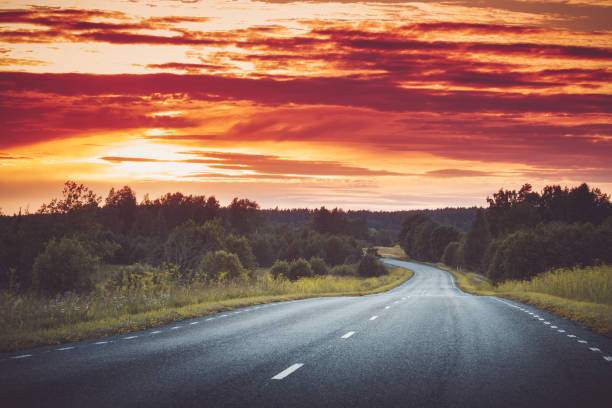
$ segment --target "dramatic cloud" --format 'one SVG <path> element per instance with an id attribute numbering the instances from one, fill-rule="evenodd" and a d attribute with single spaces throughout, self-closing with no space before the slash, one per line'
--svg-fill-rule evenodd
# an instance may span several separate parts
<path id="1" fill-rule="evenodd" d="M 354 177 L 359 176 L 363 177 L 380 176 L 397 176 L 402 174 L 383 170 L 374 170 L 346 165 L 342 163 L 330 161 L 313 161 L 291 160 L 277 156 L 207 151 L 187 151 L 180 154 L 201 157 L 196 159 L 164 160 L 134 157 L 103 157 L 99 159 L 114 163 L 136 162 L 141 163 L 179 163 L 200 164 L 214 171 L 203 173 L 187 175 L 191 177 L 203 177 L 260 178 L 273 178 L 280 177 L 284 178 L 327 176 L 335 177 L 344 176 Z M 217 173 L 224 170 L 230 172 L 224 173 Z"/>
<path id="2" fill-rule="evenodd" d="M 93 8 L 61 8 L 45 0 L 36 6 L 0 11 L 0 175 L 7 180 L 47 180 L 78 175 L 90 180 L 122 179 L 151 183 L 223 183 L 229 192 L 234 184 L 261 186 L 262 195 L 289 200 L 288 196 L 271 190 L 292 185 L 291 199 L 311 203 L 338 195 L 338 203 L 385 203 L 396 206 L 403 200 L 418 201 L 412 196 L 395 193 L 396 188 L 412 189 L 430 197 L 419 203 L 469 203 L 517 177 L 546 181 L 572 180 L 603 183 L 612 188 L 612 122 L 612 24 L 607 17 L 611 9 L 603 0 L 585 0 L 544 2 L 527 0 L 478 0 L 403 2 L 320 1 L 137 1 L 109 0 Z"/>

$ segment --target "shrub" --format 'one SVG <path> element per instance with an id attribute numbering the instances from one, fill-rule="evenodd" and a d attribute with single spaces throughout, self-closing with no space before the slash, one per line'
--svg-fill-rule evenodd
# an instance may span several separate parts
<path id="1" fill-rule="evenodd" d="M 86 291 L 91 289 L 91 285 L 90 275 L 96 272 L 99 266 L 99 259 L 88 252 L 78 240 L 73 238 L 64 237 L 58 241 L 54 238 L 49 241 L 43 251 L 36 257 L 33 267 L 33 281 L 34 287 L 42 293 L 51 294 L 55 294 L 66 291 Z"/>
<path id="2" fill-rule="evenodd" d="M 271 272 L 274 278 L 276 279 L 280 277 L 284 277 L 286 278 L 289 274 L 289 263 L 285 261 L 279 260 L 277 260 L 273 265 L 271 269 Z"/>
<path id="3" fill-rule="evenodd" d="M 330 270 L 329 275 L 342 276 L 353 276 L 357 274 L 356 269 L 356 265 L 342 264 L 340 265 L 335 266 Z"/>
<path id="4" fill-rule="evenodd" d="M 312 269 L 312 273 L 315 275 L 327 275 L 329 271 L 327 266 L 322 258 L 318 257 L 312 257 L 310 260 L 310 265 Z"/>
<path id="5" fill-rule="evenodd" d="M 291 280 L 297 280 L 302 277 L 312 277 L 313 273 L 311 266 L 305 259 L 300 258 L 290 263 L 289 272 L 287 278 Z"/>
<path id="6" fill-rule="evenodd" d="M 364 277 L 377 277 L 382 275 L 387 274 L 387 269 L 375 256 L 369 253 L 362 257 L 362 258 L 357 269 L 357 275 Z"/>
<path id="7" fill-rule="evenodd" d="M 246 277 L 247 273 L 241 264 L 237 254 L 229 253 L 223 250 L 219 250 L 215 252 L 207 254 L 200 263 L 199 269 L 210 277 L 220 279 L 232 279 Z"/>

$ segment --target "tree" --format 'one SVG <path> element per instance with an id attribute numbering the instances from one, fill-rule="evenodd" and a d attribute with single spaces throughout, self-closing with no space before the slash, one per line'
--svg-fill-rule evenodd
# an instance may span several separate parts
<path id="1" fill-rule="evenodd" d="M 476 216 L 469 230 L 462 241 L 462 248 L 463 258 L 466 264 L 470 269 L 477 270 L 480 268 L 482 257 L 488 245 L 491 238 L 488 228 L 486 219 L 483 209 L 476 212 Z"/>
<path id="2" fill-rule="evenodd" d="M 357 270 L 358 275 L 362 277 L 377 277 L 388 273 L 386 268 L 378 259 L 372 252 L 368 252 L 362 257 Z"/>
<path id="3" fill-rule="evenodd" d="M 199 264 L 201 260 L 208 252 L 215 251 L 222 249 L 224 245 L 223 238 L 224 232 L 219 221 L 209 221 L 199 227 L 193 220 L 189 220 L 175 228 L 170 234 L 164 246 L 165 259 L 169 262 L 177 265 L 183 268 L 193 268 Z"/>
<path id="4" fill-rule="evenodd" d="M 312 277 L 313 273 L 311 266 L 305 259 L 300 258 L 290 263 L 288 273 L 286 277 L 291 280 L 297 280 L 303 277 Z"/>
<path id="5" fill-rule="evenodd" d="M 235 253 L 239 258 L 241 263 L 245 268 L 250 269 L 256 267 L 256 260 L 251 247 L 248 242 L 246 238 L 242 236 L 238 237 L 232 234 L 230 234 L 225 241 L 225 248 L 228 252 Z"/>
<path id="6" fill-rule="evenodd" d="M 257 264 L 263 267 L 267 267 L 271 266 L 275 259 L 274 252 L 271 241 L 272 241 L 272 235 L 266 235 L 264 236 L 259 236 L 251 242 L 252 251 L 256 259 Z"/>
<path id="7" fill-rule="evenodd" d="M 432 230 L 430 235 L 431 247 L 432 261 L 439 261 L 443 255 L 444 251 L 450 242 L 457 241 L 460 239 L 460 235 L 459 231 L 452 227 L 444 226 L 438 226 Z"/>
<path id="8" fill-rule="evenodd" d="M 406 217 L 403 222 L 401 230 L 399 236 L 400 246 L 405 252 L 409 257 L 416 258 L 415 245 L 415 236 L 418 228 L 421 224 L 426 223 L 430 223 L 432 219 L 422 214 L 416 214 Z"/>
<path id="9" fill-rule="evenodd" d="M 208 253 L 202 260 L 199 266 L 199 270 L 205 273 L 210 277 L 223 280 L 228 279 L 244 278 L 248 277 L 247 271 L 243 268 L 237 255 L 223 250 L 219 250 L 217 251 Z"/>
<path id="10" fill-rule="evenodd" d="M 281 260 L 276 260 L 270 271 L 274 278 L 277 279 L 282 277 L 283 278 L 287 278 L 289 274 L 289 264 L 287 261 Z"/>
<path id="11" fill-rule="evenodd" d="M 312 269 L 312 271 L 313 275 L 318 276 L 327 275 L 328 273 L 328 268 L 323 259 L 319 257 L 312 257 L 309 262 Z"/>
<path id="12" fill-rule="evenodd" d="M 460 254 L 459 250 L 460 246 L 459 242 L 455 241 L 449 243 L 446 247 L 441 258 L 441 262 L 449 266 L 456 267 L 463 263 L 459 256 Z"/>
<path id="13" fill-rule="evenodd" d="M 261 223 L 261 220 L 258 212 L 259 206 L 256 202 L 248 199 L 239 199 L 236 197 L 229 206 L 229 218 L 230 224 L 233 230 L 238 232 L 241 234 L 247 234 L 256 230 Z"/>
<path id="14" fill-rule="evenodd" d="M 63 199 L 54 198 L 49 204 L 43 204 L 38 211 L 39 214 L 65 214 L 85 210 L 98 208 L 98 206 L 101 201 L 101 197 L 97 196 L 94 192 L 82 184 L 78 184 L 73 181 L 66 181 L 62 191 Z"/>
<path id="15" fill-rule="evenodd" d="M 89 253 L 78 240 L 73 238 L 63 237 L 59 241 L 54 238 L 48 242 L 43 252 L 36 257 L 33 267 L 33 281 L 34 287 L 42 293 L 51 295 L 66 291 L 88 291 L 91 287 L 91 283 L 90 276 L 97 271 L 99 264 L 98 258 Z"/>

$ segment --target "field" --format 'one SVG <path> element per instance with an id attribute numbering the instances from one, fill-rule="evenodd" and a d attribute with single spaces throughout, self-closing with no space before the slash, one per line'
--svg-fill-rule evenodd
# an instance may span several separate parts
<path id="1" fill-rule="evenodd" d="M 129 280 L 124 279 L 112 286 L 99 285 L 93 293 L 87 296 L 70 294 L 50 299 L 31 294 L 19 295 L 0 291 L 0 324 L 3 329 L 0 335 L 0 350 L 5 351 L 47 344 L 56 344 L 88 338 L 103 337 L 138 330 L 188 318 L 224 311 L 255 304 L 312 297 L 345 295 L 359 296 L 388 290 L 400 284 L 412 276 L 412 271 L 400 268 L 389 268 L 390 273 L 377 278 L 340 277 L 331 275 L 300 279 L 296 281 L 272 278 L 269 272 L 260 270 L 253 279 L 210 283 L 174 284 L 145 269 L 138 274 L 132 274 Z"/>
<path id="2" fill-rule="evenodd" d="M 552 270 L 525 281 L 508 280 L 496 286 L 492 285 L 486 277 L 469 271 L 454 269 L 442 264 L 435 265 L 446 270 L 455 276 L 458 286 L 466 292 L 486 296 L 500 296 L 535 306 L 584 325 L 599 333 L 612 337 L 612 265 L 607 265 L 583 268 L 561 269 Z M 378 253 L 397 258 L 407 259 L 399 247 L 388 248 L 380 247 Z"/>

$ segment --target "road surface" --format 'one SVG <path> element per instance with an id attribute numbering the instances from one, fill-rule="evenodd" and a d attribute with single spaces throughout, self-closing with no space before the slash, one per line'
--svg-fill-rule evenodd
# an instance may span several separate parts
<path id="1" fill-rule="evenodd" d="M 413 278 L 391 291 L 371 296 L 321 298 L 254 306 L 119 336 L 0 354 L 0 404 L 4 407 L 168 407 L 571 407 L 612 407 L 612 341 L 575 324 L 533 307 L 500 298 L 471 296 L 459 290 L 450 274 L 432 266 L 387 259 L 387 263 L 410 268 L 416 273 Z"/>

